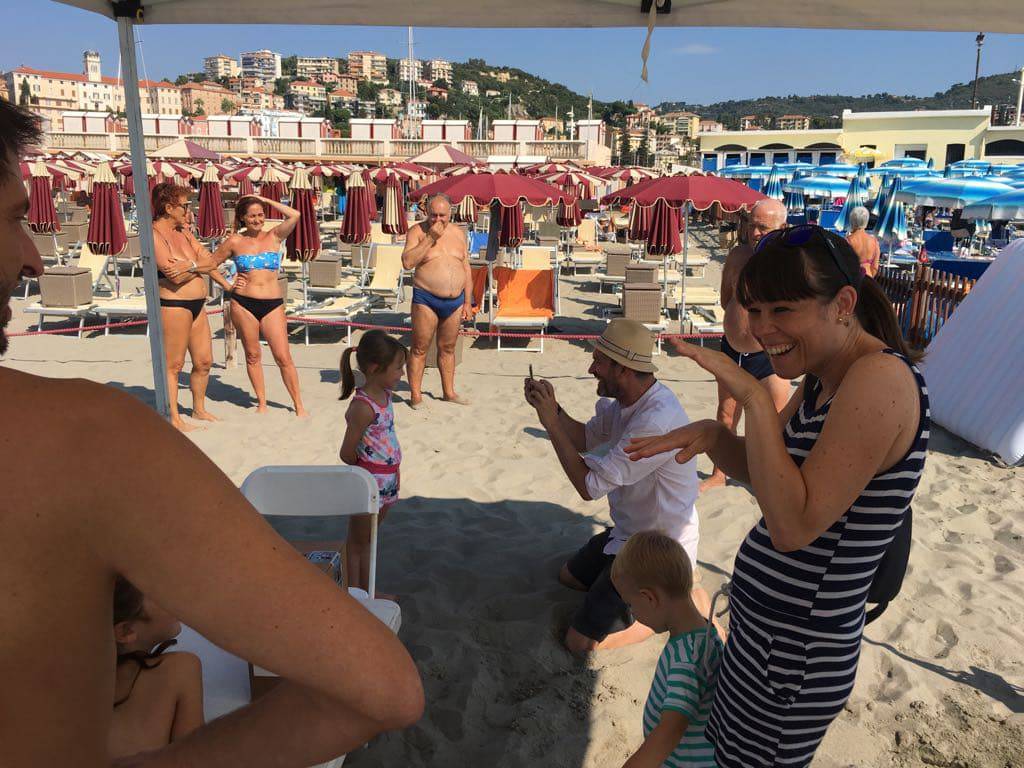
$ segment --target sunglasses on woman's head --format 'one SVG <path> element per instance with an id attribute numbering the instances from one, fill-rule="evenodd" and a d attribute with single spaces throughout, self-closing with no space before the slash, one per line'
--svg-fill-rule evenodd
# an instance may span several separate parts
<path id="1" fill-rule="evenodd" d="M 769 243 L 776 243 L 788 247 L 802 247 L 816 237 L 824 243 L 835 265 L 848 285 L 854 286 L 854 282 L 847 271 L 843 266 L 835 245 L 831 240 L 832 234 L 818 225 L 810 224 L 804 224 L 775 230 L 763 236 L 755 247 L 753 252 L 758 253 Z"/>

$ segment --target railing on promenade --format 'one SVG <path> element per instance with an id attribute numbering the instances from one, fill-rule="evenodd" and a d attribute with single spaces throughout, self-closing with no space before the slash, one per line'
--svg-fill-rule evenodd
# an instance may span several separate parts
<path id="1" fill-rule="evenodd" d="M 962 276 L 937 270 L 924 264 L 916 264 L 912 270 L 895 266 L 883 267 L 876 278 L 892 303 L 904 336 L 912 346 L 922 348 L 926 346 L 977 282 Z"/>

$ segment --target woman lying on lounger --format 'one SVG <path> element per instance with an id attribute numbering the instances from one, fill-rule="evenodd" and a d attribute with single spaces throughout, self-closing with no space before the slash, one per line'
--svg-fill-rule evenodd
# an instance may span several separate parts
<path id="1" fill-rule="evenodd" d="M 257 196 L 245 196 L 238 201 L 235 210 L 236 233 L 227 238 L 217 251 L 215 258 L 219 263 L 233 257 L 238 271 L 230 296 L 233 303 L 232 318 L 245 352 L 247 371 L 256 395 L 258 412 L 266 412 L 267 405 L 260 346 L 260 334 L 268 343 L 298 417 L 308 416 L 300 395 L 298 376 L 289 349 L 284 302 L 278 283 L 278 274 L 281 261 L 280 246 L 300 221 L 300 212 L 273 200 Z M 264 232 L 265 213 L 263 203 L 284 215 L 284 221 Z"/>

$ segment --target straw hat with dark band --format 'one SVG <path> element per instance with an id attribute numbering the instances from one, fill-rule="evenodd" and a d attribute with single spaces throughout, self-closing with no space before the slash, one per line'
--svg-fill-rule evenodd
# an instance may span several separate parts
<path id="1" fill-rule="evenodd" d="M 654 335 L 642 323 L 623 318 L 617 318 L 609 323 L 602 335 L 591 343 L 593 347 L 623 366 L 639 372 L 654 373 L 657 369 L 651 360 L 654 346 Z"/>

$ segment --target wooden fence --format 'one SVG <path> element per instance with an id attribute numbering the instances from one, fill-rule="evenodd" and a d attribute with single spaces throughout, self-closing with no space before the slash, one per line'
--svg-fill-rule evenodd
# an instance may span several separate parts
<path id="1" fill-rule="evenodd" d="M 974 286 L 975 280 L 934 269 L 924 264 L 916 264 L 912 271 L 893 266 L 883 267 L 876 279 L 891 300 L 905 338 L 913 347 L 922 348 L 926 346 Z"/>

